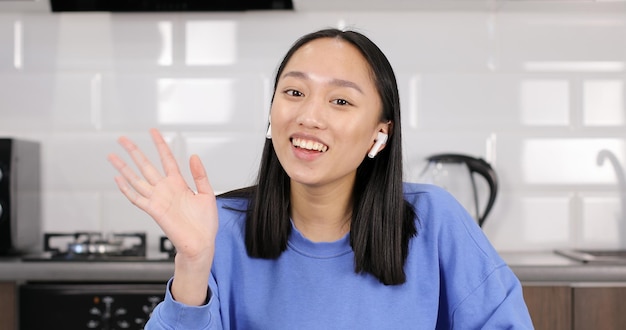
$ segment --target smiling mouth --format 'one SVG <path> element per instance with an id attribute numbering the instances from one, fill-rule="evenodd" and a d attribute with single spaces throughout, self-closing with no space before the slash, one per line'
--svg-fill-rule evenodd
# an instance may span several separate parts
<path id="1" fill-rule="evenodd" d="M 312 151 L 325 152 L 328 150 L 328 146 L 325 145 L 321 143 L 309 140 L 297 138 L 293 138 L 291 141 L 293 146 L 296 147 L 303 149 Z"/>

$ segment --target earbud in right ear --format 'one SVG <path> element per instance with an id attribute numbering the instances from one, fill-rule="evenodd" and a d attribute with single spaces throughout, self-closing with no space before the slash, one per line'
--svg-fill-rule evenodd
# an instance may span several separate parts
<path id="1" fill-rule="evenodd" d="M 268 129 L 266 133 L 266 139 L 271 139 L 272 137 L 272 136 L 271 132 L 272 134 L 271 121 L 268 127 Z"/>
<path id="2" fill-rule="evenodd" d="M 375 143 L 370 150 L 368 154 L 369 159 L 370 158 L 374 158 L 380 150 L 381 146 L 387 142 L 388 136 L 388 135 L 382 132 L 378 132 L 377 138 Z"/>

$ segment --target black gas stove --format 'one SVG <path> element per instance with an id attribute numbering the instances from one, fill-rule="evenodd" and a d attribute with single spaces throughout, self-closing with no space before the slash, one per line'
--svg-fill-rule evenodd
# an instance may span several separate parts
<path id="1" fill-rule="evenodd" d="M 150 316 L 154 307 L 163 299 L 165 291 L 165 281 L 155 282 L 101 281 L 96 281 L 86 278 L 82 280 L 26 281 L 19 286 L 19 305 L 20 329 L 64 329 L 68 330 L 89 329 L 111 330 L 118 329 L 142 329 Z M 175 250 L 165 235 L 159 238 L 161 256 L 148 258 L 146 252 L 147 234 L 140 232 L 124 233 L 72 232 L 70 233 L 44 233 L 43 253 L 22 256 L 22 262 L 41 264 L 43 269 L 51 262 L 70 262 L 74 268 L 90 267 L 93 263 L 124 262 L 141 264 L 147 262 L 173 262 Z"/>
<path id="2" fill-rule="evenodd" d="M 43 239 L 43 253 L 31 254 L 22 256 L 22 261 L 53 261 L 76 262 L 133 262 L 156 261 L 172 260 L 175 255 L 175 250 L 166 236 L 160 236 L 159 249 L 163 256 L 156 258 L 148 258 L 146 252 L 146 243 L 147 235 L 142 232 L 107 233 L 99 232 L 71 232 L 69 233 L 45 233 Z"/>

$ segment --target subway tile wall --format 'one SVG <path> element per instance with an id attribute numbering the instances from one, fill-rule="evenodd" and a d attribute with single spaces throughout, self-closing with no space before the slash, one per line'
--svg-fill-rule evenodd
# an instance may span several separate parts
<path id="1" fill-rule="evenodd" d="M 106 231 L 147 231 L 150 252 L 156 250 L 161 232 L 148 216 L 133 207 L 118 191 L 113 181 L 114 171 L 106 159 L 107 153 L 123 151 L 115 142 L 119 135 L 128 135 L 142 147 L 153 161 L 158 159 L 147 132 L 149 127 L 161 128 L 188 178 L 187 157 L 194 152 L 202 157 L 216 191 L 221 192 L 252 183 L 264 138 L 274 71 L 289 46 L 300 35 L 324 27 L 353 28 L 370 36 L 385 51 L 397 72 L 403 108 L 403 128 L 407 181 L 419 181 L 424 158 L 432 153 L 457 152 L 485 158 L 499 174 L 500 186 L 496 203 L 483 228 L 495 247 L 502 251 L 533 251 L 566 247 L 609 248 L 626 246 L 626 183 L 623 176 L 626 164 L 626 11 L 491 11 L 315 12 L 189 13 L 114 14 L 104 13 L 0 13 L 0 135 L 41 141 L 43 165 L 43 231 L 101 230 Z"/>

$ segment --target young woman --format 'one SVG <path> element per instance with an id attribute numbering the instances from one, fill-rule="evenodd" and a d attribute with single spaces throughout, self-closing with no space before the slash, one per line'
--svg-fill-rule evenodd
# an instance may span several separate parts
<path id="1" fill-rule="evenodd" d="M 297 41 L 287 53 L 277 71 L 271 108 L 271 118 L 256 185 L 215 197 L 200 159 L 194 155 L 189 160 L 197 194 L 184 182 L 172 154 L 158 131 L 150 131 L 161 158 L 164 174 L 155 168 L 131 141 L 123 137 L 119 141 L 141 171 L 141 177 L 115 154 L 108 158 L 120 174 L 116 182 L 123 194 L 133 203 L 151 215 L 176 247 L 175 271 L 167 286 L 165 300 L 153 311 L 147 329 L 533 329 L 523 298 L 520 282 L 496 252 L 468 213 L 448 193 L 434 186 L 403 183 L 400 108 L 396 80 L 391 66 L 379 48 L 366 37 L 356 32 L 327 29 L 308 34 Z"/>

